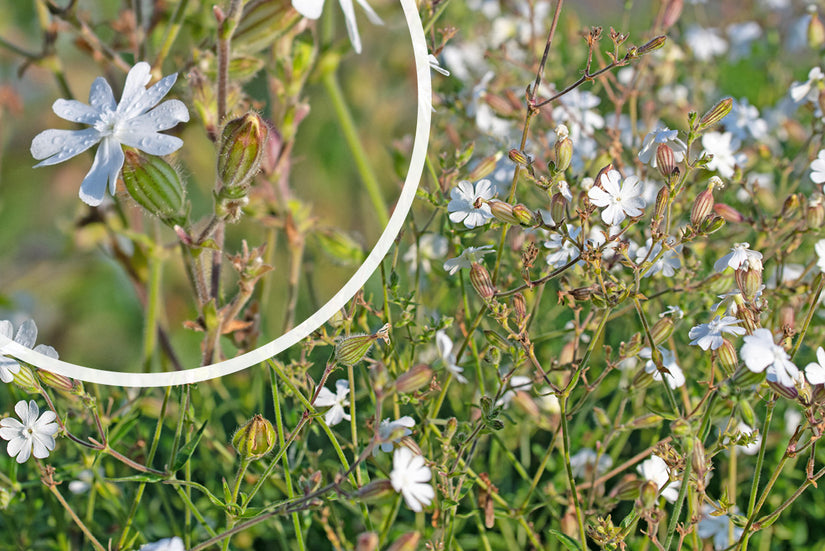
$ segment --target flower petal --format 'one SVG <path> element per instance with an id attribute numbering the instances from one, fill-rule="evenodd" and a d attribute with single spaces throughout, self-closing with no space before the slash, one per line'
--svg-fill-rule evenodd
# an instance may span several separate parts
<path id="1" fill-rule="evenodd" d="M 33 139 L 30 149 L 31 155 L 38 160 L 43 160 L 34 167 L 48 166 L 56 164 L 73 157 L 87 150 L 100 141 L 101 135 L 94 127 L 81 130 L 64 130 L 50 129 L 42 132 Z"/>
<path id="2" fill-rule="evenodd" d="M 352 0 L 339 0 L 341 8 L 344 13 L 348 36 L 355 52 L 360 54 L 362 50 L 360 37 L 359 34 Z"/>
<path id="3" fill-rule="evenodd" d="M 152 132 L 141 134 L 135 133 L 121 137 L 121 144 L 136 148 L 149 154 L 161 156 L 170 154 L 182 147 L 183 141 L 178 137 Z"/>
<path id="4" fill-rule="evenodd" d="M 370 22 L 376 25 L 383 25 L 383 21 L 365 0 L 356 0 L 358 5 L 362 7 L 366 13 Z"/>
<path id="5" fill-rule="evenodd" d="M 17 334 L 14 340 L 17 343 L 27 348 L 32 348 L 36 342 L 37 332 L 37 328 L 35 322 L 29 319 L 24 322 L 18 329 Z"/>
<path id="6" fill-rule="evenodd" d="M 27 423 L 29 408 L 29 406 L 25 400 L 21 400 L 16 403 L 14 410 L 16 414 L 21 420 L 24 425 Z M 35 411 L 35 417 L 37 414 L 37 407 L 33 400 L 31 403 L 34 405 Z"/>
<path id="7" fill-rule="evenodd" d="M 111 88 L 108 82 L 103 77 L 97 77 L 90 88 L 89 99 L 90 106 L 98 111 L 115 111 L 117 105 Z"/>
<path id="8" fill-rule="evenodd" d="M 111 138 L 105 138 L 98 149 L 92 167 L 82 182 L 79 194 L 81 200 L 91 206 L 97 206 L 102 202 L 108 183 L 111 194 L 115 191 L 117 178 L 124 161 L 123 151 L 119 143 Z"/>
<path id="9" fill-rule="evenodd" d="M 304 17 L 313 20 L 319 19 L 324 5 L 324 0 L 293 0 L 292 3 L 293 8 Z"/>
<path id="10" fill-rule="evenodd" d="M 133 118 L 125 122 L 119 134 L 127 134 L 132 132 L 145 134 L 151 132 L 156 132 L 169 129 L 175 126 L 180 122 L 185 122 L 189 121 L 189 113 L 184 103 L 178 100 L 167 100 L 148 112 Z"/>
<path id="11" fill-rule="evenodd" d="M 100 112 L 96 109 L 79 101 L 75 100 L 57 99 L 52 106 L 54 113 L 62 119 L 74 122 L 87 124 L 91 125 L 98 121 L 100 117 Z"/>
<path id="12" fill-rule="evenodd" d="M 133 116 L 140 113 L 133 111 L 134 105 L 146 92 L 146 85 L 151 81 L 151 66 L 146 62 L 141 61 L 135 64 L 130 70 L 127 75 L 120 101 L 116 108 L 117 113 L 128 117 L 129 113 Z"/>
<path id="13" fill-rule="evenodd" d="M 13 327 L 10 321 L 6 320 L 0 320 L 0 334 L 10 339 L 13 339 Z"/>

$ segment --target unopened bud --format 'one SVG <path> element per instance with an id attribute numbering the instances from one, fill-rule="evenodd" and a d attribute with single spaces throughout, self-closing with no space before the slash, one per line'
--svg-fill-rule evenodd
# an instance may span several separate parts
<path id="1" fill-rule="evenodd" d="M 800 203 L 799 198 L 796 194 L 790 194 L 786 199 L 783 204 L 782 211 L 782 216 L 787 218 L 798 208 Z"/>
<path id="2" fill-rule="evenodd" d="M 676 164 L 673 150 L 668 144 L 661 144 L 657 147 L 656 158 L 657 167 L 663 177 L 667 179 L 671 177 L 676 169 Z"/>
<path id="3" fill-rule="evenodd" d="M 518 220 L 519 224 L 523 226 L 533 226 L 536 222 L 536 217 L 534 213 L 527 207 L 520 203 L 512 207 L 512 213 L 514 217 Z"/>
<path id="4" fill-rule="evenodd" d="M 719 365 L 725 374 L 728 377 L 734 374 L 735 371 L 738 364 L 737 352 L 732 344 L 728 339 L 724 339 L 721 346 L 716 351 Z"/>
<path id="5" fill-rule="evenodd" d="M 740 223 L 744 221 L 746 217 L 734 208 L 724 203 L 715 203 L 713 206 L 713 212 L 727 222 L 736 223 Z"/>
<path id="6" fill-rule="evenodd" d="M 7 488 L 0 486 L 0 511 L 5 511 L 8 507 L 11 501 L 12 495 L 10 491 Z"/>
<path id="7" fill-rule="evenodd" d="M 820 195 L 820 197 L 810 202 L 806 212 L 806 223 L 808 228 L 812 230 L 819 230 L 825 221 L 825 206 Z"/>
<path id="8" fill-rule="evenodd" d="M 787 305 L 780 308 L 779 313 L 779 326 L 785 328 L 795 329 L 795 307 Z"/>
<path id="9" fill-rule="evenodd" d="M 492 199 L 486 202 L 490 209 L 492 215 L 498 220 L 508 224 L 517 225 L 521 225 L 514 213 L 513 206 L 506 202 L 496 199 Z"/>
<path id="10" fill-rule="evenodd" d="M 275 444 L 277 433 L 269 421 L 259 414 L 255 416 L 236 432 L 232 439 L 232 444 L 240 456 L 245 459 L 259 459 L 272 450 Z"/>
<path id="11" fill-rule="evenodd" d="M 365 532 L 358 535 L 356 545 L 355 551 L 378 551 L 379 547 L 379 535 L 375 532 Z"/>
<path id="12" fill-rule="evenodd" d="M 415 551 L 418 547 L 418 543 L 420 539 L 420 532 L 408 532 L 396 539 L 385 551 Z"/>
<path id="13" fill-rule="evenodd" d="M 508 154 L 509 159 L 513 162 L 519 165 L 523 166 L 527 166 L 530 162 L 526 154 L 516 149 L 511 149 Z"/>
<path id="14" fill-rule="evenodd" d="M 398 392 L 404 394 L 413 392 L 424 386 L 429 384 L 433 374 L 433 370 L 425 364 L 417 364 L 396 379 L 396 388 Z"/>
<path id="15" fill-rule="evenodd" d="M 26 366 L 21 364 L 17 373 L 13 374 L 13 383 L 28 393 L 40 393 L 42 389 L 38 383 L 32 371 Z"/>
<path id="16" fill-rule="evenodd" d="M 138 150 L 129 148 L 124 151 L 124 162 L 121 173 L 124 184 L 130 196 L 149 213 L 170 224 L 183 224 L 185 209 L 185 192 L 180 176 L 174 168 L 161 157 L 145 154 Z"/>
<path id="17" fill-rule="evenodd" d="M 554 147 L 555 153 L 555 163 L 557 172 L 563 172 L 570 166 L 573 155 L 573 144 L 569 137 L 566 137 L 557 139 Z"/>
<path id="18" fill-rule="evenodd" d="M 798 390 L 794 387 L 787 387 L 781 384 L 776 381 L 768 380 L 768 385 L 773 391 L 786 398 L 790 400 L 795 400 L 799 394 Z"/>
<path id="19" fill-rule="evenodd" d="M 645 55 L 662 47 L 665 43 L 667 38 L 663 34 L 652 39 L 637 49 L 637 55 Z"/>
<path id="20" fill-rule="evenodd" d="M 351 366 L 357 364 L 365 357 L 372 347 L 374 342 L 379 339 L 384 340 L 385 344 L 389 342 L 389 324 L 386 324 L 375 333 L 370 335 L 354 335 L 342 338 L 336 345 L 335 350 L 335 358 L 337 362 L 345 366 Z"/>
<path id="21" fill-rule="evenodd" d="M 643 509 L 651 509 L 655 507 L 658 497 L 658 487 L 657 483 L 651 480 L 647 480 L 642 483 L 640 490 L 640 499 Z"/>
<path id="22" fill-rule="evenodd" d="M 696 198 L 692 208 L 690 220 L 693 227 L 699 229 L 703 221 L 710 215 L 713 210 L 714 200 L 711 186 L 701 192 Z"/>
<path id="23" fill-rule="evenodd" d="M 642 429 L 651 428 L 655 426 L 660 426 L 664 418 L 661 415 L 649 413 L 650 414 L 645 414 L 633 420 L 629 425 L 635 429 Z"/>
<path id="24" fill-rule="evenodd" d="M 645 369 L 640 369 L 637 373 L 632 382 L 632 388 L 635 390 L 640 390 L 648 387 L 654 382 L 652 374 L 648 373 Z"/>
<path id="25" fill-rule="evenodd" d="M 484 330 L 484 335 L 489 344 L 498 349 L 507 351 L 510 347 L 510 343 L 503 337 L 496 332 L 492 330 Z"/>
<path id="26" fill-rule="evenodd" d="M 288 0 L 258 0 L 247 2 L 237 27 L 232 35 L 232 48 L 234 52 L 256 53 L 272 45 L 274 41 L 295 25 L 302 17 L 292 6 Z"/>
<path id="27" fill-rule="evenodd" d="M 666 5 L 662 21 L 662 25 L 663 29 L 667 29 L 677 22 L 682 12 L 684 0 L 669 0 Z"/>
<path id="28" fill-rule="evenodd" d="M 651 329 L 651 334 L 654 344 L 658 345 L 662 343 L 672 335 L 674 328 L 674 321 L 669 317 L 663 317 L 656 322 Z"/>
<path id="29" fill-rule="evenodd" d="M 654 206 L 652 222 L 657 228 L 664 222 L 667 211 L 667 206 L 670 195 L 668 185 L 662 186 L 657 194 L 656 200 Z"/>
<path id="30" fill-rule="evenodd" d="M 57 374 L 46 370 L 38 369 L 37 374 L 42 383 L 59 391 L 70 393 L 74 391 L 78 386 L 82 386 L 82 383 L 73 380 L 63 375 Z"/>
<path id="31" fill-rule="evenodd" d="M 703 131 L 716 124 L 729 114 L 732 108 L 733 99 L 729 97 L 721 100 L 702 117 L 699 122 L 698 129 L 699 131 Z"/>
<path id="32" fill-rule="evenodd" d="M 469 279 L 474 288 L 481 298 L 486 301 L 492 299 L 495 295 L 497 290 L 493 283 L 490 275 L 487 269 L 477 262 L 472 262 Z"/>
<path id="33" fill-rule="evenodd" d="M 516 321 L 520 326 L 527 318 L 527 311 L 526 302 L 524 296 L 520 293 L 515 293 L 512 297 L 512 301 L 513 311 L 516 317 Z"/>
<path id="34" fill-rule="evenodd" d="M 251 179 L 258 173 L 268 137 L 268 126 L 257 113 L 249 112 L 241 117 L 233 119 L 226 123 L 222 131 L 221 136 L 217 167 L 217 174 L 222 183 L 222 187 L 229 190 L 240 189 L 248 189 Z"/>
<path id="35" fill-rule="evenodd" d="M 819 17 L 818 13 L 815 10 L 811 15 L 807 30 L 807 40 L 810 48 L 816 50 L 820 49 L 825 43 L 825 26 Z"/>
<path id="36" fill-rule="evenodd" d="M 551 201 L 551 217 L 557 227 L 566 219 L 566 209 L 568 201 L 559 191 L 553 194 Z"/>
<path id="37" fill-rule="evenodd" d="M 723 227 L 725 223 L 725 220 L 718 216 L 714 215 L 706 219 L 700 226 L 699 231 L 703 234 L 711 234 L 717 231 Z"/>
<path id="38" fill-rule="evenodd" d="M 380 501 L 392 497 L 395 493 L 390 480 L 386 479 L 377 479 L 360 488 L 355 495 L 358 499 L 371 502 Z"/>
<path id="39" fill-rule="evenodd" d="M 749 266 L 747 261 L 744 266 L 734 271 L 735 280 L 739 289 L 742 293 L 746 300 L 750 301 L 754 299 L 759 291 L 762 284 L 762 275 L 761 262 L 758 268 Z"/>
<path id="40" fill-rule="evenodd" d="M 493 155 L 488 156 L 481 160 L 477 166 L 468 174 L 467 179 L 470 181 L 479 181 L 483 179 L 494 171 L 497 165 L 498 160 L 501 158 L 501 153 L 499 151 Z"/>

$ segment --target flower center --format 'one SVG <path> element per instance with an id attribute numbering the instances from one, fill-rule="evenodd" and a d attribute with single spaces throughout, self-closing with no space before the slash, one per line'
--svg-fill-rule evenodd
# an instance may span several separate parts
<path id="1" fill-rule="evenodd" d="M 117 133 L 120 121 L 115 111 L 107 110 L 100 114 L 98 121 L 94 124 L 94 128 L 104 136 L 110 136 Z"/>

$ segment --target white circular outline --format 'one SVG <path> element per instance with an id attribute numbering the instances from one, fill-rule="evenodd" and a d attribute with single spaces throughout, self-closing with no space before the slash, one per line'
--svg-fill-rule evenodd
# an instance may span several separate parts
<path id="1" fill-rule="evenodd" d="M 147 373 L 132 373 L 102 370 L 85 367 L 51 358 L 24 347 L 0 333 L 0 354 L 8 354 L 34 366 L 57 374 L 91 383 L 124 387 L 160 387 L 200 382 L 238 372 L 272 357 L 298 342 L 323 324 L 345 305 L 367 281 L 388 252 L 400 230 L 412 205 L 423 171 L 430 133 L 432 88 L 427 46 L 423 28 L 414 0 L 400 0 L 412 41 L 416 69 L 418 97 L 416 130 L 410 165 L 404 185 L 388 224 L 365 261 L 337 293 L 317 311 L 287 333 L 260 347 L 243 355 L 210 365 L 179 371 Z"/>

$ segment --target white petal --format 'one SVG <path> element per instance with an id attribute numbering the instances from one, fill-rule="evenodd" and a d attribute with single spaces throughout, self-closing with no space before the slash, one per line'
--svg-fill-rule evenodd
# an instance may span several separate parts
<path id="1" fill-rule="evenodd" d="M 58 359 L 59 357 L 58 353 L 53 347 L 41 344 L 42 345 L 37 345 L 34 349 L 35 352 L 42 354 L 53 359 Z"/>
<path id="2" fill-rule="evenodd" d="M 89 149 L 100 141 L 100 134 L 94 127 L 81 130 L 64 130 L 50 129 L 42 132 L 33 139 L 30 150 L 33 157 L 38 160 L 43 160 L 34 167 L 48 166 L 56 164 L 73 157 Z"/>
<path id="3" fill-rule="evenodd" d="M 35 322 L 29 319 L 24 322 L 19 328 L 15 338 L 15 342 L 27 348 L 32 348 L 36 342 L 37 332 L 37 328 Z"/>
<path id="4" fill-rule="evenodd" d="M 370 22 L 376 25 L 383 25 L 383 21 L 365 0 L 356 0 L 359 6 L 361 6 L 367 14 L 368 18 Z"/>
<path id="5" fill-rule="evenodd" d="M 10 339 L 14 338 L 13 337 L 13 327 L 10 321 L 6 320 L 0 320 L 0 334 Z"/>
<path id="6" fill-rule="evenodd" d="M 324 0 L 293 0 L 292 3 L 293 8 L 304 17 L 313 20 L 320 18 L 324 4 Z"/>
<path id="7" fill-rule="evenodd" d="M 149 64 L 142 61 L 134 65 L 127 75 L 120 101 L 117 107 L 117 113 L 125 115 L 131 114 L 133 115 L 140 114 L 133 110 L 133 106 L 146 92 L 145 86 L 151 81 L 151 68 Z"/>
<path id="8" fill-rule="evenodd" d="M 114 111 L 117 107 L 117 105 L 112 90 L 108 82 L 103 77 L 98 77 L 92 84 L 89 95 L 89 104 L 99 112 L 104 111 Z"/>
<path id="9" fill-rule="evenodd" d="M 441 331 L 436 332 L 436 345 L 440 355 L 446 360 L 449 357 L 453 347 L 453 343 L 443 330 L 439 330 Z"/>
<path id="10" fill-rule="evenodd" d="M 118 107 L 119 112 L 127 119 L 139 116 L 158 104 L 163 97 L 167 94 L 176 81 L 177 73 L 165 77 L 147 90 L 144 91 L 132 100 L 131 104 L 124 105 L 123 100 Z M 188 120 L 188 114 L 186 120 Z"/>
<path id="11" fill-rule="evenodd" d="M 28 460 L 31 454 L 31 443 L 24 439 L 18 439 L 23 442 L 17 454 L 16 462 L 21 464 Z M 19 442 L 16 440 L 9 443 L 8 448 L 11 448 L 13 442 Z"/>
<path id="12" fill-rule="evenodd" d="M 183 143 L 181 139 L 174 136 L 153 132 L 143 134 L 137 133 L 121 136 L 121 144 L 136 148 L 149 154 L 161 156 L 170 154 L 176 151 L 182 147 Z"/>
<path id="13" fill-rule="evenodd" d="M 29 404 L 25 400 L 21 400 L 16 403 L 14 410 L 16 414 L 20 419 L 24 425 L 27 423 L 29 410 Z M 37 414 L 37 407 L 32 400 L 32 405 L 34 405 L 35 413 L 35 418 Z"/>
<path id="14" fill-rule="evenodd" d="M 111 194 L 115 191 L 117 178 L 124 161 L 123 150 L 118 142 L 110 138 L 105 138 L 98 149 L 92 167 L 82 182 L 79 194 L 81 200 L 91 206 L 97 206 L 102 202 L 108 183 Z"/>
<path id="15" fill-rule="evenodd" d="M 10 440 L 7 446 L 7 452 L 9 456 L 13 457 L 21 453 L 21 449 L 28 443 L 26 439 L 21 437 Z M 18 462 L 22 463 L 26 459 L 28 458 L 28 453 L 26 453 L 25 458 L 21 461 L 18 457 Z"/>
<path id="16" fill-rule="evenodd" d="M 79 101 L 75 100 L 58 99 L 54 103 L 52 107 L 56 115 L 66 120 L 74 122 L 87 124 L 91 125 L 98 121 L 101 113 L 96 109 Z"/>
<path id="17" fill-rule="evenodd" d="M 49 437 L 49 440 L 43 441 L 36 437 L 32 441 L 33 453 L 34 457 L 41 459 L 49 456 L 49 450 L 54 449 L 55 444 L 54 439 Z"/>
<path id="18" fill-rule="evenodd" d="M 355 52 L 360 54 L 362 50 L 360 38 L 358 31 L 354 8 L 351 0 L 339 0 L 341 8 L 344 13 L 348 36 Z"/>
<path id="19" fill-rule="evenodd" d="M 167 100 L 148 112 L 129 120 L 124 124 L 121 132 L 126 133 L 132 132 L 141 133 L 157 132 L 171 128 L 175 126 L 180 122 L 187 122 L 189 119 L 189 113 L 184 103 L 178 100 Z"/>

